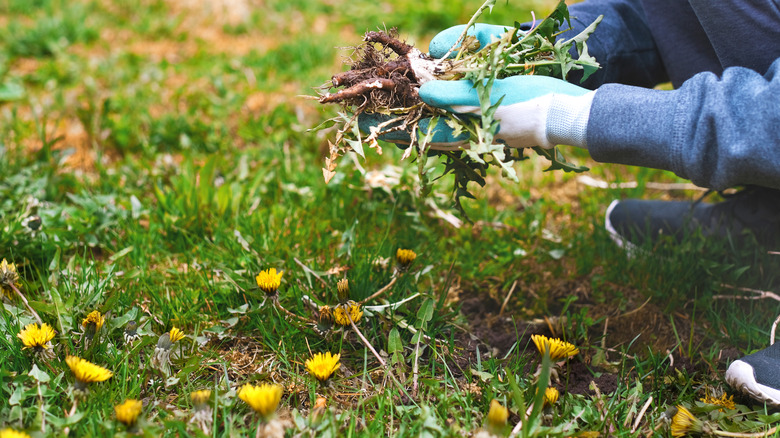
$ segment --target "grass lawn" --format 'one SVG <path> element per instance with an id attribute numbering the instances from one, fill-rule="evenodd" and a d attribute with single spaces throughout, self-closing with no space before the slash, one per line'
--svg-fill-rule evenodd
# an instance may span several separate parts
<path id="1" fill-rule="evenodd" d="M 585 152 L 564 148 L 568 158 L 592 168 L 585 176 L 608 185 L 604 188 L 563 172 L 543 172 L 546 162 L 535 158 L 516 164 L 519 185 L 490 172 L 485 187 L 473 186 L 474 199 L 463 202 L 471 223 L 452 209 L 450 177 L 441 178 L 429 198 L 418 197 L 417 164 L 401 158 L 403 152 L 387 145 L 382 156 L 368 150 L 366 160 L 344 156 L 332 180 L 325 185 L 321 168 L 333 131 L 310 131 L 337 111 L 311 100 L 316 88 L 344 69 L 345 47 L 357 44 L 365 31 L 394 26 L 407 41 L 423 48 L 437 31 L 467 21 L 482 2 L 474 1 L 190 0 L 1 0 L 0 9 L 0 201 L 0 295 L 0 426 L 34 436 L 112 436 L 128 432 L 152 436 L 470 436 L 484 434 L 530 436 L 668 436 L 675 406 L 685 406 L 700 420 L 730 432 L 767 430 L 780 416 L 733 393 L 721 378 L 729 361 L 766 346 L 778 305 L 773 299 L 750 300 L 750 290 L 776 290 L 778 258 L 753 248 L 739 249 L 727 242 L 714 250 L 693 238 L 673 251 L 655 247 L 630 259 L 613 244 L 603 227 L 604 210 L 616 198 L 694 199 L 704 193 L 668 172 L 594 163 Z M 481 21 L 509 23 L 546 15 L 556 2 L 526 0 L 499 4 Z M 566 341 L 578 352 L 560 362 L 539 354 L 533 334 Z M 55 331 L 48 347 L 46 333 L 21 332 L 40 320 Z M 558 401 L 543 403 L 549 375 Z M 45 346 L 26 348 L 21 338 L 38 340 Z"/>

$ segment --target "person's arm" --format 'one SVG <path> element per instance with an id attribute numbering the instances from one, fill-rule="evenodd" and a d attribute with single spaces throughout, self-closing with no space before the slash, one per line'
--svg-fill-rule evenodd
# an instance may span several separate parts
<path id="1" fill-rule="evenodd" d="M 569 76 L 568 81 L 592 90 L 606 83 L 618 83 L 646 87 L 652 87 L 660 83 L 668 81 L 668 77 L 645 16 L 640 0 L 588 0 L 569 6 L 572 30 L 562 34 L 559 38 L 571 38 L 589 25 L 601 14 L 605 17 L 587 41 L 588 52 L 600 63 L 601 68 L 587 79 L 584 83 L 580 83 L 581 72 L 574 72 Z"/>
<path id="2" fill-rule="evenodd" d="M 638 86 L 651 87 L 668 80 L 668 76 L 647 22 L 640 0 L 589 0 L 569 6 L 571 29 L 560 33 L 558 39 L 570 39 L 592 24 L 601 14 L 604 18 L 587 41 L 588 51 L 602 66 L 583 83 L 581 83 L 582 72 L 574 71 L 569 74 L 568 81 L 589 89 L 594 89 L 605 83 L 621 83 Z M 432 57 L 441 58 L 447 54 L 462 32 L 465 24 L 446 29 L 435 36 L 430 43 L 429 52 Z M 469 29 L 469 34 L 475 36 L 483 46 L 505 32 L 508 26 L 477 24 Z M 521 25 L 521 29 L 528 30 L 538 23 L 526 22 Z M 577 57 L 576 48 L 572 46 L 572 56 Z M 563 22 L 562 29 L 568 27 L 568 22 Z"/>
<path id="3" fill-rule="evenodd" d="M 593 99 L 587 126 L 587 146 L 594 160 L 670 170 L 702 187 L 721 189 L 743 184 L 753 184 L 780 189 L 780 59 L 776 59 L 765 76 L 745 68 L 735 67 L 726 69 L 721 77 L 708 73 L 697 74 L 683 84 L 679 89 L 671 91 L 650 90 L 623 85 L 607 84 L 599 88 Z"/>

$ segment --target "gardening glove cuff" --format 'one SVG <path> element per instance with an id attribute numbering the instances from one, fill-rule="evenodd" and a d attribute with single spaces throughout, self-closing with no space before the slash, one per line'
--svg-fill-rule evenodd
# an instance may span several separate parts
<path id="1" fill-rule="evenodd" d="M 583 95 L 577 96 L 562 94 L 553 94 L 547 114 L 546 127 L 546 138 L 550 144 L 555 145 L 560 144 L 587 148 L 586 135 L 590 109 L 596 91 L 592 91 Z"/>

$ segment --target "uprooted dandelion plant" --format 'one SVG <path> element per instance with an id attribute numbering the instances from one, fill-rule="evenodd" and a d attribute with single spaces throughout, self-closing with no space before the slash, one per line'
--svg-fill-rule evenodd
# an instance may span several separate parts
<path id="1" fill-rule="evenodd" d="M 499 127 L 494 115 L 499 103 L 491 104 L 490 93 L 494 80 L 517 75 L 543 75 L 566 79 L 572 70 L 582 70 L 584 80 L 599 67 L 597 61 L 588 54 L 586 41 L 600 21 L 601 17 L 571 39 L 558 39 L 569 19 L 569 12 L 562 0 L 549 16 L 529 30 L 522 30 L 519 23 L 507 27 L 504 34 L 482 48 L 475 38 L 462 34 L 452 50 L 455 56 L 436 59 L 399 40 L 395 31 L 373 31 L 365 34 L 364 44 L 356 48 L 349 70 L 335 75 L 330 82 L 322 87 L 319 103 L 339 103 L 342 109 L 337 116 L 319 127 L 338 125 L 335 141 L 331 142 L 323 171 L 327 183 L 335 173 L 337 158 L 350 151 L 364 157 L 364 144 L 382 154 L 378 141 L 384 135 L 400 131 L 408 132 L 410 145 L 403 157 L 416 153 L 422 196 L 429 193 L 435 180 L 432 170 L 444 165 L 441 175 L 454 174 L 453 196 L 456 208 L 462 211 L 460 197 L 472 197 L 467 186 L 472 181 L 484 186 L 488 166 L 498 166 L 503 174 L 514 181 L 519 180 L 512 163 L 527 158 L 522 149 L 512 149 L 494 140 Z M 426 105 L 418 96 L 419 87 L 428 80 L 471 80 L 479 96 L 481 117 L 465 117 Z M 432 127 L 444 122 L 458 135 L 465 133 L 469 139 L 460 147 L 436 151 L 430 161 Z M 556 148 L 548 150 L 535 146 L 534 151 L 552 162 L 547 170 L 583 171 L 588 169 L 568 162 Z M 361 114 L 378 114 L 385 117 L 369 133 L 362 133 L 358 127 L 358 119 Z M 466 27 L 473 25 L 481 14 L 495 5 L 496 0 L 488 0 L 479 9 Z M 570 53 L 574 46 L 578 54 L 576 60 Z"/>

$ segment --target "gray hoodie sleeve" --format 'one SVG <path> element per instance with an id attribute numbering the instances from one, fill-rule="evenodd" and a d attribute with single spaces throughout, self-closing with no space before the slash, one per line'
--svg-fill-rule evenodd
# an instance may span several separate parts
<path id="1" fill-rule="evenodd" d="M 700 73 L 687 80 L 678 90 L 666 91 L 639 88 L 627 85 L 606 84 L 597 89 L 591 108 L 587 130 L 587 144 L 592 157 L 598 161 L 641 166 L 669 170 L 703 187 L 722 189 L 742 184 L 753 184 L 780 189 L 780 59 L 776 59 L 764 76 L 752 70 L 739 67 L 727 68 L 721 77 L 708 73 Z"/>
<path id="2" fill-rule="evenodd" d="M 569 6 L 572 29 L 561 34 L 560 39 L 570 39 L 591 24 L 601 14 L 604 18 L 587 41 L 588 52 L 600 63 L 601 68 L 581 83 L 581 71 L 574 71 L 568 76 L 569 81 L 589 89 L 594 89 L 605 83 L 619 83 L 647 87 L 653 87 L 659 83 L 668 81 L 668 77 L 648 23 L 640 0 L 589 0 Z M 573 56 L 577 56 L 575 48 L 572 48 Z"/>

